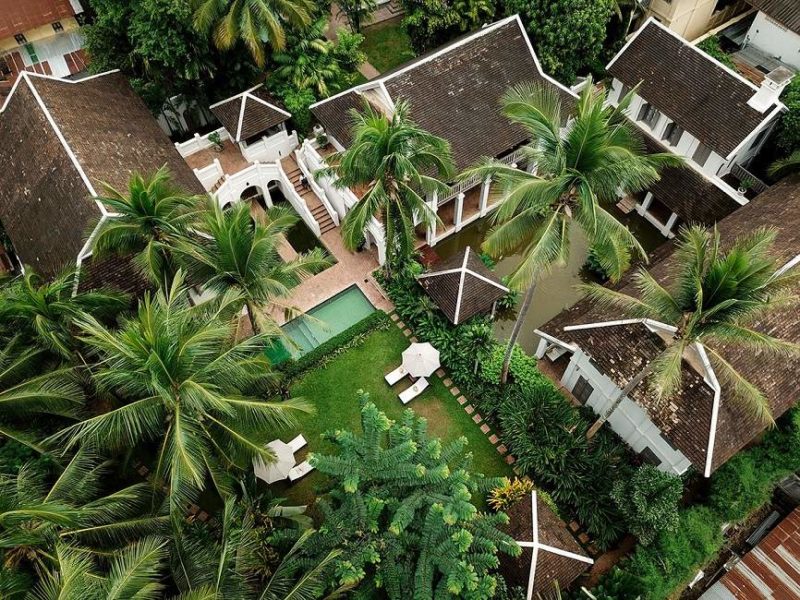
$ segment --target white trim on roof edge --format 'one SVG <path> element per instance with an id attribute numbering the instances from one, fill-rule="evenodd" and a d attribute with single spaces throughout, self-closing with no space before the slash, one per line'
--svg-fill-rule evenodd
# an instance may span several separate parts
<path id="1" fill-rule="evenodd" d="M 774 109 L 733 149 L 726 158 L 726 160 L 730 160 L 738 151 L 770 124 L 771 121 L 781 112 L 787 107 L 784 104 L 778 100 L 775 105 Z M 763 142 L 760 143 L 763 147 Z"/>
<path id="2" fill-rule="evenodd" d="M 524 40 L 529 50 L 539 73 L 543 78 L 574 98 L 578 98 L 578 94 L 549 75 L 544 72 L 519 15 L 515 14 L 479 29 L 459 41 L 441 48 L 417 60 L 413 59 L 405 66 L 384 76 L 380 76 L 370 81 L 348 89 L 310 105 L 309 110 L 352 92 L 358 92 L 375 87 L 382 87 L 392 104 L 395 104 L 385 87 L 385 82 L 403 74 L 408 71 L 431 61 L 478 38 L 488 34 L 512 22 L 516 22 L 522 34 Z"/>
<path id="3" fill-rule="evenodd" d="M 106 215 L 108 211 L 102 203 L 98 200 L 96 191 L 87 175 L 47 107 L 35 86 L 30 80 L 28 76 L 28 72 L 23 72 L 19 78 L 24 78 L 32 93 L 54 131 L 62 146 L 72 162 L 90 194 L 92 196 L 102 215 Z"/>
<path id="4" fill-rule="evenodd" d="M 695 343 L 696 349 L 707 372 L 707 376 L 708 382 L 714 393 L 708 443 L 706 455 L 706 462 L 704 472 L 704 477 L 710 477 L 713 463 L 713 456 L 721 399 L 721 388 L 703 345 L 699 343 Z"/>
<path id="5" fill-rule="evenodd" d="M 634 32 L 625 44 L 611 60 L 606 65 L 607 72 L 616 61 L 629 47 L 632 43 L 645 29 L 649 24 L 653 24 L 699 54 L 707 60 L 723 70 L 729 75 L 750 87 L 754 92 L 758 91 L 759 87 L 706 53 L 689 42 L 684 38 L 661 23 L 651 16 L 645 22 L 636 32 Z"/>
<path id="6" fill-rule="evenodd" d="M 467 264 L 470 250 L 469 245 L 465 252 L 463 261 L 462 262 L 458 293 L 456 303 L 456 308 L 454 318 L 454 323 L 458 324 L 460 315 L 460 311 L 463 293 L 464 282 L 467 270 Z"/>

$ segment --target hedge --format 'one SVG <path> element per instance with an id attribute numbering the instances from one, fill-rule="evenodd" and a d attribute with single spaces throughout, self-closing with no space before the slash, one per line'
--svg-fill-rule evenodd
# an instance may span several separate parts
<path id="1" fill-rule="evenodd" d="M 365 318 L 296 359 L 289 359 L 275 366 L 276 370 L 284 374 L 287 378 L 291 379 L 320 364 L 323 360 L 327 360 L 337 355 L 341 352 L 359 343 L 366 335 L 383 326 L 388 326 L 390 322 L 387 314 L 381 310 L 377 310 Z"/>

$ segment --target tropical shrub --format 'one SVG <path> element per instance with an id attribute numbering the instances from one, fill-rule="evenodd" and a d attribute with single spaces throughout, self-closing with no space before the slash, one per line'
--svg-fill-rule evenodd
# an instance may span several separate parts
<path id="1" fill-rule="evenodd" d="M 473 496 L 505 483 L 502 479 L 484 477 L 471 469 L 472 455 L 465 452 L 467 440 L 463 438 L 447 443 L 428 436 L 426 421 L 408 409 L 399 421 L 391 421 L 364 394 L 360 397 L 362 434 L 342 430 L 332 431 L 324 436 L 337 450 L 335 455 L 312 455 L 310 462 L 333 481 L 330 493 L 317 502 L 325 521 L 312 545 L 322 553 L 341 547 L 341 555 L 335 560 L 336 584 L 358 586 L 359 590 L 393 599 L 413 597 L 457 597 L 478 599 L 494 597 L 497 581 L 491 571 L 499 565 L 498 552 L 519 555 L 519 545 L 497 528 L 509 521 L 504 513 L 480 513 L 472 502 Z"/>
<path id="2" fill-rule="evenodd" d="M 721 46 L 721 41 L 719 37 L 714 35 L 707 38 L 698 44 L 696 46 L 707 54 L 737 73 L 738 70 L 730 55 L 723 50 Z"/>
<path id="3" fill-rule="evenodd" d="M 514 504 L 522 499 L 534 490 L 533 482 L 528 478 L 522 479 L 516 478 L 491 490 L 488 501 L 489 504 L 493 509 L 498 511 L 507 509 Z"/>
<path id="4" fill-rule="evenodd" d="M 414 51 L 418 54 L 431 50 L 447 42 L 458 35 L 477 29 L 483 24 L 492 20 L 495 12 L 495 6 L 492 0 L 457 0 L 453 2 L 446 2 L 442 0 L 401 0 L 405 14 L 403 24 L 407 31 Z"/>
<path id="5" fill-rule="evenodd" d="M 781 101 L 786 105 L 787 109 L 782 115 L 777 131 L 776 138 L 776 144 L 784 155 L 789 155 L 800 149 L 800 75 L 795 75 L 791 82 L 784 90 L 781 95 Z"/>
<path id="6" fill-rule="evenodd" d="M 628 479 L 619 479 L 613 485 L 612 498 L 625 518 L 629 529 L 646 546 L 652 542 L 659 531 L 674 532 L 679 522 L 678 507 L 684 487 L 680 478 L 672 474 L 663 472 L 651 465 L 643 465 Z"/>

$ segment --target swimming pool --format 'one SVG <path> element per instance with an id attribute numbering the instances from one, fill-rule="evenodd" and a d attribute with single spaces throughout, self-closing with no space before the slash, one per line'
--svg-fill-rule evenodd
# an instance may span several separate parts
<path id="1" fill-rule="evenodd" d="M 267 354 L 273 363 L 277 364 L 289 358 L 297 358 L 354 325 L 375 311 L 375 307 L 357 286 L 353 285 L 308 311 L 303 315 L 292 320 L 282 326 L 282 330 L 293 343 L 277 342 L 267 349 Z"/>

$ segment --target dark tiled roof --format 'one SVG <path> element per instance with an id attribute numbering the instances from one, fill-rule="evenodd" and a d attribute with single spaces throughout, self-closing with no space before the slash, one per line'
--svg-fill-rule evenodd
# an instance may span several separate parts
<path id="1" fill-rule="evenodd" d="M 776 599 L 795 600 L 800 599 L 800 508 L 796 508 L 782 521 L 752 550 L 702 596 L 702 600 L 769 600 Z"/>
<path id="2" fill-rule="evenodd" d="M 79 277 L 79 291 L 90 291 L 102 288 L 110 289 L 130 294 L 134 297 L 138 297 L 152 287 L 138 270 L 129 257 L 112 255 L 99 259 L 92 256 L 85 259 L 81 265 Z"/>
<path id="3" fill-rule="evenodd" d="M 471 165 L 483 156 L 501 157 L 527 141 L 526 133 L 500 113 L 500 98 L 513 85 L 529 82 L 538 82 L 555 87 L 561 94 L 565 116 L 574 106 L 574 95 L 545 78 L 539 69 L 528 45 L 528 39 L 518 20 L 511 18 L 471 34 L 432 53 L 418 58 L 369 83 L 382 82 L 393 101 L 407 100 L 411 107 L 411 118 L 426 130 L 450 141 L 457 168 L 462 169 Z M 349 116 L 340 114 L 350 108 L 360 108 L 361 104 L 355 99 L 356 93 L 352 92 L 314 107 L 312 111 L 319 121 L 345 146 L 349 141 L 349 133 L 342 130 L 349 125 Z"/>
<path id="4" fill-rule="evenodd" d="M 0 182 L 0 218 L 21 260 L 45 275 L 54 275 L 65 265 L 74 263 L 89 231 L 101 216 L 100 208 L 90 198 L 90 192 L 32 92 L 34 88 L 96 191 L 102 195 L 102 181 L 124 190 L 132 172 L 150 173 L 167 164 L 177 184 L 192 194 L 204 194 L 203 188 L 122 74 L 113 73 L 73 83 L 26 74 L 0 117 L 0 171 L 4 174 Z"/>
<path id="5" fill-rule="evenodd" d="M 463 253 L 454 255 L 419 277 L 419 281 L 426 292 L 453 324 L 462 323 L 476 315 L 490 312 L 495 302 L 509 292 L 496 275 L 489 270 L 471 248 L 467 247 Z M 481 279 L 482 277 L 494 283 Z"/>
<path id="6" fill-rule="evenodd" d="M 290 118 L 290 114 L 283 109 L 280 105 L 263 87 L 259 87 L 215 104 L 211 106 L 211 110 L 235 141 L 239 142 L 256 136 Z M 242 113 L 242 104 L 244 104 L 244 112 Z"/>
<path id="7" fill-rule="evenodd" d="M 723 157 L 727 157 L 771 112 L 771 108 L 762 114 L 746 104 L 756 92 L 755 88 L 711 60 L 705 53 L 690 45 L 674 33 L 650 19 L 639 31 L 626 48 L 622 50 L 608 66 L 609 73 L 631 88 L 641 82 L 640 95 L 677 124 Z"/>
<path id="8" fill-rule="evenodd" d="M 318 121 L 323 124 L 327 132 L 346 148 L 352 142 L 351 131 L 353 120 L 351 110 L 361 110 L 364 105 L 364 98 L 354 90 L 311 108 L 312 112 Z"/>
<path id="9" fill-rule="evenodd" d="M 534 576 L 533 597 L 545 600 L 553 600 L 555 591 L 554 583 L 558 581 L 559 589 L 563 591 L 590 566 L 591 563 L 553 553 L 546 549 L 540 548 L 537 554 L 536 568 Z M 535 492 L 538 540 L 540 544 L 585 557 L 585 553 L 570 533 L 564 523 L 542 499 L 539 494 Z M 533 542 L 533 526 L 532 496 L 528 495 L 506 511 L 510 522 L 505 528 L 506 532 L 518 542 Z M 501 572 L 510 585 L 528 589 L 533 549 L 524 547 L 519 557 L 514 558 L 501 554 Z"/>
<path id="10" fill-rule="evenodd" d="M 0 39 L 38 27 L 48 25 L 61 19 L 73 16 L 75 13 L 70 4 L 69 0 L 0 0 Z"/>
<path id="11" fill-rule="evenodd" d="M 797 0 L 747 0 L 752 6 L 763 12 L 776 21 L 780 23 L 794 32 L 800 35 L 800 2 Z"/>
<path id="12" fill-rule="evenodd" d="M 683 222 L 699 223 L 710 225 L 730 214 L 741 205 L 694 168 L 688 164 L 681 168 L 671 167 L 662 170 L 660 180 L 648 188 L 657 199 L 680 217 Z M 647 133 L 642 133 L 648 153 L 664 153 L 670 151 Z"/>
<path id="13" fill-rule="evenodd" d="M 654 358 L 663 347 L 661 340 L 642 325 L 629 325 L 564 332 L 564 326 L 624 318 L 619 313 L 600 310 L 584 299 L 543 326 L 541 330 L 564 341 L 577 344 L 622 388 L 645 363 Z M 645 382 L 630 395 L 647 411 L 651 419 L 671 442 L 702 472 L 705 468 L 710 429 L 713 393 L 694 370 L 684 363 L 684 386 L 676 396 L 660 402 L 649 391 Z M 800 176 L 781 182 L 720 222 L 719 230 L 723 240 L 743 235 L 760 226 L 773 225 L 780 230 L 773 249 L 781 262 L 787 262 L 800 253 Z M 776 419 L 798 401 L 796 378 L 800 368 L 800 360 L 776 360 L 736 348 L 726 348 L 723 354 L 748 380 L 765 392 Z M 727 398 L 724 385 L 713 452 L 712 471 L 724 463 L 762 431 L 764 426 Z M 800 342 L 800 324 L 795 309 L 788 308 L 776 312 L 755 325 L 756 329 L 796 343 Z M 668 275 L 673 259 L 671 255 L 650 266 L 649 272 L 664 285 L 669 285 Z M 625 293 L 632 294 L 637 291 L 631 283 L 621 287 Z"/>

